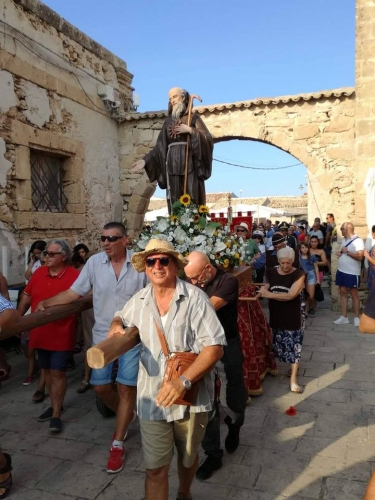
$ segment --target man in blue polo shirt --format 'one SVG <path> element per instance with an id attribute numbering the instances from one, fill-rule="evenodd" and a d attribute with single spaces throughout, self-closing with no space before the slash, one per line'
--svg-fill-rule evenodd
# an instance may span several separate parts
<path id="1" fill-rule="evenodd" d="M 127 301 L 147 284 L 146 273 L 137 273 L 131 263 L 132 251 L 126 248 L 129 244 L 126 229 L 121 223 L 112 222 L 105 225 L 103 229 L 101 239 L 103 251 L 91 257 L 70 289 L 40 303 L 36 310 L 42 310 L 46 307 L 70 303 L 92 291 L 95 322 L 93 329 L 93 345 L 105 340 L 116 310 L 122 310 Z M 136 395 L 140 349 L 138 345 L 118 359 L 117 392 L 112 384 L 113 362 L 102 369 L 92 369 L 90 383 L 94 386 L 96 394 L 102 399 L 107 406 L 117 413 L 116 428 L 106 469 L 110 473 L 116 473 L 122 470 L 125 456 L 123 442 L 128 427 L 133 417 L 133 411 Z"/>

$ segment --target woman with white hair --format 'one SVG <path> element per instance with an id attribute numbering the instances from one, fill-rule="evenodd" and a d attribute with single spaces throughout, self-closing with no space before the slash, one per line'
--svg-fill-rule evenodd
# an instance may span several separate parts
<path id="1" fill-rule="evenodd" d="M 277 258 L 280 266 L 267 269 L 267 274 L 268 284 L 262 287 L 260 292 L 262 296 L 269 299 L 270 324 L 272 329 L 273 337 L 273 348 L 280 361 L 289 363 L 291 368 L 291 375 L 290 388 L 292 392 L 298 393 L 302 393 L 302 388 L 298 385 L 297 377 L 304 331 L 304 318 L 301 307 L 301 292 L 304 288 L 305 276 L 305 272 L 293 267 L 295 256 L 294 250 L 289 247 L 284 247 L 277 252 Z"/>

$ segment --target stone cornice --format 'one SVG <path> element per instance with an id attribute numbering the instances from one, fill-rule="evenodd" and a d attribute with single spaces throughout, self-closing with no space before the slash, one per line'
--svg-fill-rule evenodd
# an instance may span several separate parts
<path id="1" fill-rule="evenodd" d="M 314 101 L 325 100 L 334 98 L 339 99 L 345 99 L 349 97 L 353 97 L 355 93 L 355 87 L 344 87 L 337 89 L 329 90 L 313 93 L 309 93 L 267 98 L 259 98 L 252 100 L 204 106 L 199 106 L 194 108 L 194 111 L 200 114 L 211 113 L 219 111 L 239 109 L 243 109 L 261 106 L 279 106 L 291 103 L 295 103 L 307 101 Z M 163 110 L 161 111 L 152 111 L 141 113 L 130 113 L 121 117 L 121 121 L 130 121 L 146 119 L 163 118 L 167 116 L 167 110 Z"/>
<path id="2" fill-rule="evenodd" d="M 126 62 L 121 59 L 71 24 L 58 14 L 43 3 L 38 0 L 12 0 L 25 10 L 30 12 L 44 21 L 76 42 L 89 51 L 93 53 L 100 58 L 106 61 L 117 68 L 127 69 Z M 130 77 L 134 76 L 129 73 Z"/>

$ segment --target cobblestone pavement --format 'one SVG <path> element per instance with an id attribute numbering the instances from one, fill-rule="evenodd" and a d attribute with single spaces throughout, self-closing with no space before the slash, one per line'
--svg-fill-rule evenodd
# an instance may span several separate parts
<path id="1" fill-rule="evenodd" d="M 287 499 L 351 500 L 362 499 L 375 462 L 375 336 L 363 335 L 352 325 L 335 326 L 331 323 L 338 315 L 328 310 L 320 310 L 314 319 L 309 319 L 305 336 L 299 382 L 306 388 L 303 396 L 290 393 L 285 366 L 280 366 L 280 375 L 276 377 L 266 376 L 263 395 L 253 399 L 247 410 L 245 426 L 241 432 L 241 445 L 233 455 L 224 454 L 224 466 L 205 482 L 194 481 L 193 500 L 213 499 L 222 500 L 274 500 Z M 25 375 L 25 360 L 11 352 L 9 358 L 12 368 L 10 379 L 2 384 L 0 392 L 0 443 L 2 448 L 12 454 L 14 465 L 14 484 L 10 498 L 14 500 L 44 500 L 93 499 L 107 500 L 122 499 L 141 500 L 144 495 L 144 469 L 138 427 L 133 424 L 126 442 L 126 467 L 119 475 L 109 475 L 104 471 L 114 426 L 114 418 L 104 419 L 96 410 L 93 390 L 79 396 L 75 391 L 81 380 L 82 354 L 76 356 L 78 367 L 69 374 L 69 386 L 63 415 L 64 431 L 58 436 L 50 436 L 47 423 L 37 423 L 37 417 L 49 405 L 49 399 L 40 405 L 31 403 L 31 397 L 36 388 L 35 383 L 28 387 L 20 385 Z M 170 499 L 175 498 L 177 485 L 176 464 L 173 463 L 170 476 Z M 297 410 L 296 416 L 289 416 L 284 413 L 292 404 Z"/>

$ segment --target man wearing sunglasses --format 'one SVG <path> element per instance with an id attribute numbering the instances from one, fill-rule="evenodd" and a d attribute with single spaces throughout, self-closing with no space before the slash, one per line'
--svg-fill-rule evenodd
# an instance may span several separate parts
<path id="1" fill-rule="evenodd" d="M 248 263 L 254 258 L 260 257 L 261 253 L 257 244 L 254 239 L 251 238 L 248 225 L 246 222 L 241 222 L 239 225 L 235 226 L 235 232 L 237 237 L 243 239 L 243 247 L 244 255 L 243 262 Z"/>
<path id="2" fill-rule="evenodd" d="M 74 349 L 75 341 L 75 335 L 76 317 L 74 315 L 34 328 L 30 330 L 29 348 L 37 349 L 39 366 L 45 371 L 46 384 L 50 391 L 51 406 L 38 418 L 39 422 L 49 422 L 49 428 L 51 432 L 62 432 L 62 423 L 60 417 L 67 386 L 66 371 L 69 359 L 69 353 Z M 78 271 L 68 265 L 72 253 L 66 240 L 55 239 L 48 243 L 44 252 L 46 259 L 46 265 L 40 267 L 34 272 L 23 293 L 18 308 L 20 314 L 24 315 L 30 307 L 32 312 L 39 310 L 37 306 L 42 301 L 48 301 L 50 297 L 69 289 L 79 275 Z"/>
<path id="3" fill-rule="evenodd" d="M 241 427 L 244 423 L 246 405 L 248 396 L 244 381 L 243 366 L 244 359 L 241 347 L 237 322 L 238 311 L 237 307 L 239 292 L 239 283 L 236 277 L 211 265 L 210 261 L 206 254 L 195 250 L 187 257 L 188 263 L 185 269 L 185 274 L 192 284 L 202 289 L 209 297 L 225 333 L 227 344 L 224 348 L 224 356 L 216 363 L 216 371 L 221 383 L 220 400 L 227 415 L 224 421 L 228 427 L 228 434 L 225 440 L 225 447 L 228 453 L 234 453 L 239 445 L 239 436 Z M 210 414 L 208 423 L 202 446 L 207 457 L 196 473 L 198 479 L 203 480 L 210 478 L 213 472 L 221 468 L 223 452 L 220 441 L 220 416 L 217 400 Z"/>
<path id="4" fill-rule="evenodd" d="M 129 241 L 126 230 L 123 224 L 116 222 L 111 222 L 104 226 L 100 239 L 103 251 L 91 257 L 82 270 L 78 278 L 67 291 L 39 304 L 38 310 L 57 305 L 70 303 L 92 291 L 95 322 L 93 329 L 93 345 L 97 344 L 106 338 L 110 324 L 116 311 L 122 309 L 129 299 L 145 286 L 147 282 L 145 274 L 136 272 L 131 263 L 132 251 L 127 248 Z M 106 469 L 108 473 L 116 473 L 122 470 L 125 457 L 123 442 L 128 427 L 134 416 L 133 411 L 136 395 L 139 359 L 139 345 L 118 359 L 117 390 L 112 384 L 114 367 L 114 363 L 109 364 L 104 369 L 92 369 L 90 382 L 94 387 L 96 393 L 108 407 L 117 413 L 116 428 L 111 447 Z"/>
<path id="5" fill-rule="evenodd" d="M 146 468 L 146 500 L 168 500 L 168 474 L 173 455 L 175 444 L 178 451 L 178 471 L 179 483 L 177 499 L 191 500 L 190 488 L 198 465 L 198 450 L 205 431 L 213 393 L 213 382 L 210 371 L 223 354 L 222 346 L 225 342 L 224 331 L 206 295 L 196 287 L 179 279 L 178 272 L 184 268 L 186 261 L 182 255 L 175 251 L 171 243 L 153 238 L 147 245 L 145 251 L 134 254 L 131 261 L 138 272 L 145 271 L 151 283 L 128 302 L 122 310 L 116 313 L 108 335 L 124 334 L 124 326 L 136 326 L 139 330 L 142 347 L 138 382 L 137 405 L 142 438 L 142 446 Z M 199 355 L 180 377 L 163 383 L 165 360 L 158 335 L 156 325 L 164 335 L 171 353 L 189 351 Z M 173 403 L 197 381 L 200 381 L 198 396 L 192 407 Z"/>

